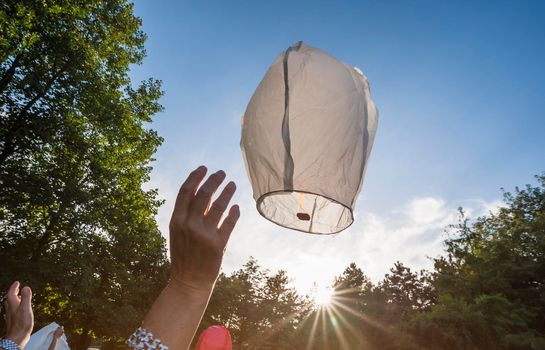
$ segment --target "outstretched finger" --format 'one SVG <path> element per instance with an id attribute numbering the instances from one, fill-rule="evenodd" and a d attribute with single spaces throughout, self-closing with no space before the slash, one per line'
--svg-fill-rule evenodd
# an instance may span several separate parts
<path id="1" fill-rule="evenodd" d="M 235 226 L 240 216 L 240 211 L 238 205 L 234 205 L 230 208 L 229 213 L 222 223 L 218 230 L 219 237 L 223 241 L 224 245 L 226 245 Z"/>
<path id="2" fill-rule="evenodd" d="M 32 291 L 29 286 L 25 287 L 21 290 L 21 300 L 20 307 L 24 313 L 28 315 L 32 313 L 32 302 L 31 304 L 32 296 Z"/>
<path id="3" fill-rule="evenodd" d="M 220 221 L 223 214 L 227 208 L 236 190 L 236 186 L 234 182 L 229 182 L 218 197 L 212 204 L 209 209 L 205 219 L 210 226 L 217 227 Z"/>
<path id="4" fill-rule="evenodd" d="M 192 200 L 199 185 L 206 174 L 207 170 L 205 166 L 201 166 L 196 169 L 192 171 L 180 188 L 176 201 L 174 209 L 173 216 L 183 213 L 186 213 Z"/>
<path id="5" fill-rule="evenodd" d="M 204 215 L 205 211 L 209 204 L 212 197 L 225 178 L 226 176 L 225 172 L 220 170 L 209 177 L 199 189 L 196 194 L 194 199 L 190 206 L 189 211 L 190 216 L 197 217 L 201 217 Z"/>
<path id="6" fill-rule="evenodd" d="M 20 284 L 18 281 L 14 281 L 8 290 L 7 297 L 7 303 L 9 310 L 13 312 L 15 310 L 19 307 L 20 302 L 19 291 Z"/>

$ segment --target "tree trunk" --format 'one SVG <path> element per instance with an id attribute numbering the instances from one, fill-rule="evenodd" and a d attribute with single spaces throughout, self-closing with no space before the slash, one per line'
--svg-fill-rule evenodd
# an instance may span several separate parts
<path id="1" fill-rule="evenodd" d="M 32 255 L 30 259 L 30 264 L 36 264 L 41 256 L 43 250 L 47 247 L 50 242 L 50 239 L 52 235 L 52 232 L 60 221 L 61 217 L 64 212 L 65 206 L 64 202 L 61 202 L 60 206 L 57 212 L 52 214 L 50 220 L 45 229 L 43 234 L 40 238 L 36 244 L 35 248 L 33 250 Z"/>
<path id="2" fill-rule="evenodd" d="M 78 336 L 76 342 L 72 344 L 69 344 L 70 348 L 76 350 L 86 350 L 89 346 L 91 344 L 92 340 L 91 336 L 89 334 L 89 330 L 86 328 L 84 328 L 81 335 Z"/>

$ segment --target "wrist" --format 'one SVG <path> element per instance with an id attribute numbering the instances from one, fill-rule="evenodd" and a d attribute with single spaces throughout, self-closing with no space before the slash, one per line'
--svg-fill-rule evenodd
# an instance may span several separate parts
<path id="1" fill-rule="evenodd" d="M 24 343 L 23 345 L 11 337 L 10 338 L 7 334 L 6 337 L 0 339 L 0 347 L 1 349 L 12 350 L 20 350 L 24 347 Z"/>
<path id="2" fill-rule="evenodd" d="M 216 280 L 198 281 L 184 279 L 178 278 L 171 276 L 166 288 L 170 290 L 175 293 L 177 293 L 186 297 L 195 297 L 197 298 L 205 296 L 208 297 L 211 293 L 214 287 Z"/>
<path id="3" fill-rule="evenodd" d="M 23 349 L 28 341 L 29 337 L 27 334 L 21 335 L 8 332 L 5 337 L 4 339 L 6 339 L 12 341 L 18 345 L 20 349 Z"/>
<path id="4" fill-rule="evenodd" d="M 187 349 L 192 339 L 208 303 L 214 283 L 207 286 L 197 285 L 183 281 L 171 279 L 154 303 L 151 309 L 146 316 L 142 324 L 143 328 L 150 332 L 165 345 L 172 349 Z"/>

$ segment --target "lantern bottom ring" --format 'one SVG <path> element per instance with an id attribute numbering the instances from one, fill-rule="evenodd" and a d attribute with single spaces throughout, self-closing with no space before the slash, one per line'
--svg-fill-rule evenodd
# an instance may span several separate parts
<path id="1" fill-rule="evenodd" d="M 259 213 L 268 220 L 278 225 L 286 228 L 308 233 L 322 235 L 327 235 L 339 233 L 349 227 L 354 221 L 352 208 L 336 200 L 324 195 L 313 192 L 301 190 L 278 190 L 268 192 L 260 196 L 256 201 L 256 207 Z"/>

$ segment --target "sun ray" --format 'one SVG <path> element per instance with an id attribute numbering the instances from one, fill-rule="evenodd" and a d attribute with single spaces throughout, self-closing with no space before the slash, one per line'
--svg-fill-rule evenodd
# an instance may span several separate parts
<path id="1" fill-rule="evenodd" d="M 337 337 L 340 341 L 342 349 L 350 349 L 347 339 L 346 339 L 344 334 L 339 326 L 337 319 L 336 321 L 336 316 L 331 313 L 330 308 L 325 308 L 325 311 L 331 323 L 331 325 Z"/>
<path id="2" fill-rule="evenodd" d="M 347 328 L 348 332 L 354 337 L 361 346 L 365 345 L 364 348 L 368 347 L 368 343 L 361 334 L 346 318 L 333 304 L 331 308 L 330 307 L 330 312 L 332 312 L 340 321 L 343 325 L 343 326 Z"/>
<path id="3" fill-rule="evenodd" d="M 372 319 L 365 315 L 361 313 L 359 313 L 353 310 L 347 306 L 333 299 L 332 304 L 333 305 L 347 311 L 348 312 L 357 317 L 358 317 L 369 324 L 383 331 L 387 332 L 391 332 L 389 328 L 377 321 Z"/>
<path id="4" fill-rule="evenodd" d="M 327 325 L 327 321 L 325 315 L 325 308 L 320 308 L 319 311 L 321 320 L 322 332 L 322 338 L 324 342 L 324 344 L 328 344 Z"/>
<path id="5" fill-rule="evenodd" d="M 351 287 L 353 288 L 345 288 L 337 290 L 335 290 L 335 296 L 340 296 L 340 295 L 352 293 L 357 292 L 361 292 L 361 288 L 355 287 Z"/>
<path id="6" fill-rule="evenodd" d="M 317 329 L 318 327 L 318 321 L 320 317 L 320 313 L 319 311 L 315 311 L 315 315 L 308 341 L 307 340 L 307 345 L 306 350 L 311 350 L 312 348 L 313 342 L 315 338 Z"/>
<path id="7" fill-rule="evenodd" d="M 309 308 L 301 321 L 295 330 L 296 332 L 304 328 L 304 326 L 308 321 L 311 317 L 313 313 L 314 309 L 310 308 Z"/>

